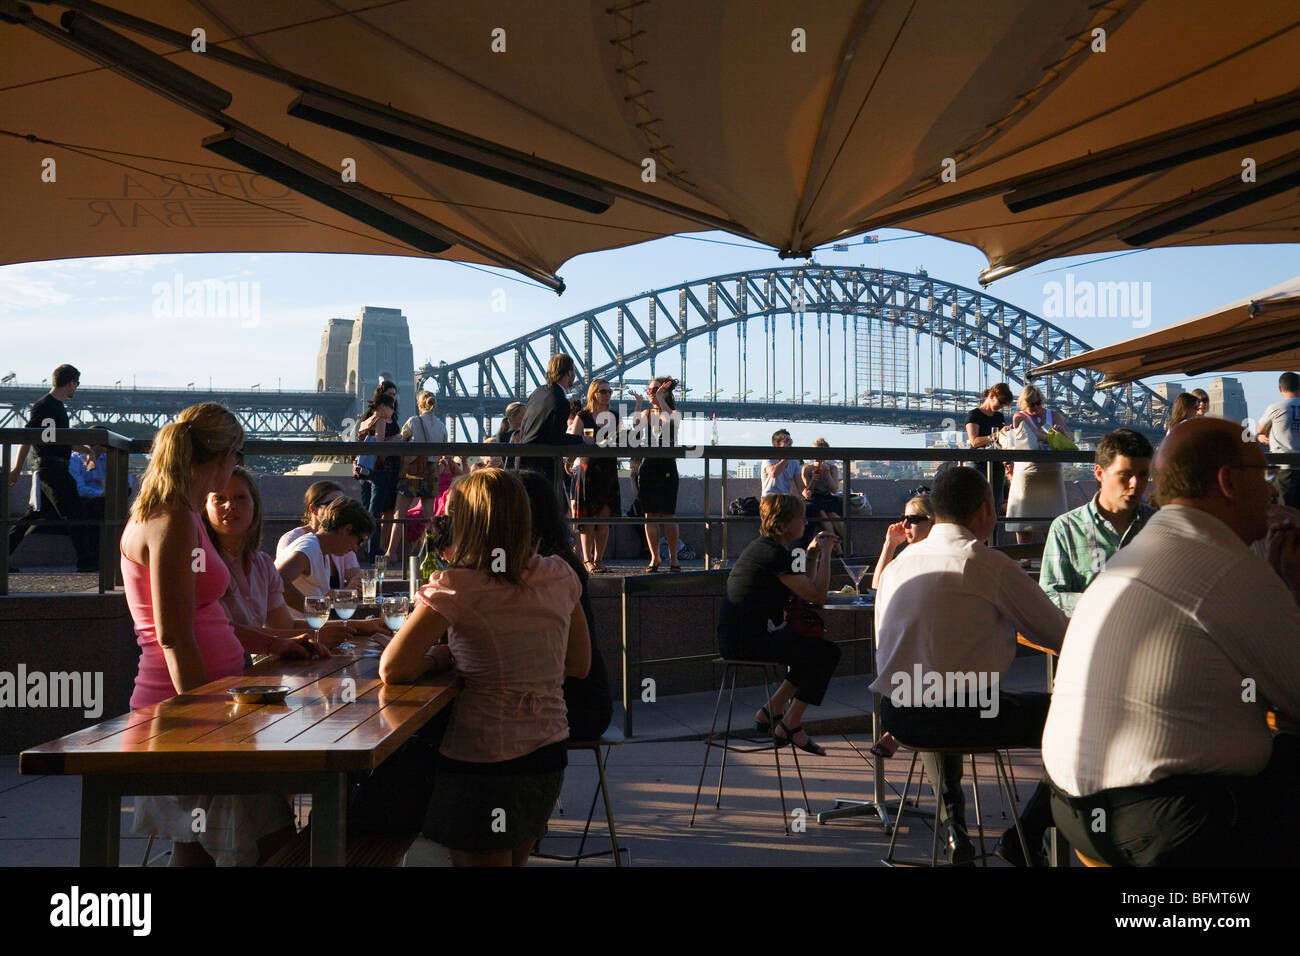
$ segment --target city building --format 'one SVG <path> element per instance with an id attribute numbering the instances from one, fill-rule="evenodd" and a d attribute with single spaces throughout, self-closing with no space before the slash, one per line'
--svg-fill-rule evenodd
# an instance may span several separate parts
<path id="1" fill-rule="evenodd" d="M 344 391 L 367 399 L 382 378 L 387 378 L 397 384 L 400 415 L 405 416 L 415 413 L 415 382 L 413 353 L 407 320 L 401 310 L 368 306 L 354 319 L 330 318 L 323 332 L 316 370 L 317 391 Z"/>

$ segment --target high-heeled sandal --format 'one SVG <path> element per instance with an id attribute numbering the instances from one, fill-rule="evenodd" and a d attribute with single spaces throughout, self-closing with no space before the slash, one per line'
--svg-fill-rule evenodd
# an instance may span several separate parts
<path id="1" fill-rule="evenodd" d="M 805 752 L 818 756 L 826 756 L 827 752 L 803 731 L 802 725 L 793 729 L 788 727 L 782 719 L 778 719 L 776 726 L 785 732 L 786 737 L 777 736 L 774 731 L 774 738 L 778 748 L 788 745 L 792 745 Z M 807 740 L 806 744 L 799 744 L 794 739 L 795 735 L 803 732 Z"/>
<path id="2" fill-rule="evenodd" d="M 773 716 L 765 704 L 760 710 L 763 716 L 756 720 L 754 724 L 754 731 L 761 733 L 771 733 L 773 730 L 773 725 L 781 720 L 783 713 Z"/>

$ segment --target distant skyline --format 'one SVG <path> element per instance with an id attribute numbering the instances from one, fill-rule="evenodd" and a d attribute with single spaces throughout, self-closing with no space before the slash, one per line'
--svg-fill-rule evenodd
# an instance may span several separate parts
<path id="1" fill-rule="evenodd" d="M 245 254 L 159 255 L 22 264 L 0 267 L 0 324 L 6 345 L 0 375 L 16 372 L 19 382 L 38 382 L 64 361 L 78 366 L 87 385 L 111 386 L 117 380 L 149 387 L 213 384 L 218 387 L 312 389 L 321 332 L 331 317 L 353 318 L 366 306 L 399 308 L 408 317 L 416 365 L 455 361 L 557 320 L 648 290 L 725 272 L 796 264 L 798 260 L 780 260 L 774 252 L 720 233 L 673 237 L 574 258 L 559 271 L 569 286 L 563 297 L 510 273 L 450 262 L 392 257 Z M 995 283 L 986 291 L 1053 322 L 1095 347 L 1175 323 L 1278 284 L 1300 272 L 1300 245 L 1252 245 L 1151 250 L 1053 261 Z M 823 265 L 862 265 L 910 272 L 922 266 L 935 278 L 976 289 L 985 258 L 977 249 L 932 237 L 884 231 L 878 244 L 852 245 L 847 253 L 820 249 L 816 260 Z M 1135 282 L 1149 293 L 1141 319 L 1094 319 L 1049 315 L 1068 282 Z M 183 283 L 210 279 L 243 284 L 245 307 L 255 295 L 258 319 L 241 318 L 233 307 L 226 317 L 185 318 L 183 304 L 170 290 Z M 833 444 L 920 445 L 920 437 L 880 426 L 798 425 L 796 441 L 802 445 L 821 435 Z M 1253 416 L 1277 398 L 1276 373 L 1239 374 Z M 765 443 L 774 425 L 768 422 L 718 423 L 722 443 Z M 1213 374 L 1193 378 L 1157 377 L 1147 384 L 1173 379 L 1193 388 L 1217 377 Z"/>

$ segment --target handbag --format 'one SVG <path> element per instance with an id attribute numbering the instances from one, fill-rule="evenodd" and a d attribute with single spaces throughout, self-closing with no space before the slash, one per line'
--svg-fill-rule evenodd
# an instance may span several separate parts
<path id="1" fill-rule="evenodd" d="M 358 456 L 357 461 L 357 466 L 363 473 L 367 473 L 373 470 L 376 465 L 377 456 L 372 454 Z M 374 434 L 367 436 L 364 440 L 365 443 L 371 443 L 376 441 Z"/>
<path id="2" fill-rule="evenodd" d="M 402 463 L 403 479 L 409 483 L 418 486 L 427 485 L 430 473 L 429 460 L 426 456 L 404 456 Z M 424 442 L 428 441 L 427 430 L 423 422 L 422 416 L 416 416 L 416 420 L 419 424 Z"/>
<path id="3" fill-rule="evenodd" d="M 812 604 L 792 593 L 785 609 L 784 630 L 797 637 L 810 638 L 825 638 L 825 622 L 814 609 Z"/>

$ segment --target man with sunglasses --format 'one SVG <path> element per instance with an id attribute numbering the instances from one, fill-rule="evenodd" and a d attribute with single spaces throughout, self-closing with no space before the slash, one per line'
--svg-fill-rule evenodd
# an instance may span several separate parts
<path id="1" fill-rule="evenodd" d="M 1286 522 L 1268 527 L 1270 494 L 1262 447 L 1242 438 L 1239 424 L 1219 419 L 1197 418 L 1180 423 L 1161 444 L 1155 466 L 1161 508 L 1132 543 L 1116 554 L 1078 602 L 1064 641 L 1042 743 L 1044 764 L 1053 785 L 1052 813 L 1065 838 L 1085 855 L 1114 866 L 1270 864 L 1293 865 L 1300 840 L 1300 748 L 1295 734 L 1271 732 L 1267 712 L 1273 708 L 1284 727 L 1300 716 L 1300 609 L 1300 528 Z M 1267 560 L 1256 556 L 1249 544 L 1267 533 Z"/>
<path id="2" fill-rule="evenodd" d="M 1095 453 L 1094 473 L 1100 489 L 1088 503 L 1055 518 L 1049 530 L 1044 548 L 1039 583 L 1050 598 L 1067 616 L 1071 615 L 1080 596 L 1113 555 L 1135 538 L 1156 510 L 1142 500 L 1148 484 L 1153 448 L 1143 435 L 1121 427 L 1109 433 L 1098 442 Z"/>

